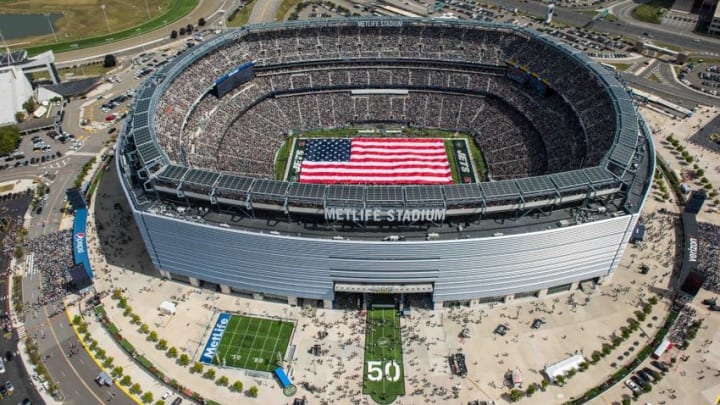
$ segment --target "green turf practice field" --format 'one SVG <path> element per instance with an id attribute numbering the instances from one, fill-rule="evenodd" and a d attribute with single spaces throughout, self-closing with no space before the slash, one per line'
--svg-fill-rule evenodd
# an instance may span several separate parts
<path id="1" fill-rule="evenodd" d="M 215 356 L 212 363 L 222 366 L 272 372 L 277 366 L 279 361 L 283 360 L 293 332 L 294 323 L 278 320 L 232 315 L 223 334 Z"/>
<path id="2" fill-rule="evenodd" d="M 405 394 L 400 321 L 395 308 L 381 309 L 376 308 L 368 310 L 366 323 L 365 354 L 363 393 L 370 396 L 376 402 L 380 404 L 391 404 L 397 397 Z"/>

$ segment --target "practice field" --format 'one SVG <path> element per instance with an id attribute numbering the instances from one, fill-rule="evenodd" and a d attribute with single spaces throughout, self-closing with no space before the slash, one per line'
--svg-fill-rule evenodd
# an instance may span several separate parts
<path id="1" fill-rule="evenodd" d="M 363 394 L 369 395 L 374 401 L 380 404 L 390 404 L 399 396 L 405 395 L 400 322 L 396 309 L 392 308 L 374 309 L 368 310 L 366 324 L 364 377 L 363 386 Z"/>
<path id="2" fill-rule="evenodd" d="M 229 316 L 224 328 L 221 339 L 213 356 L 202 356 L 201 361 L 221 366 L 270 372 L 276 368 L 279 361 L 283 360 L 293 332 L 293 323 L 284 321 L 235 315 L 221 314 L 221 318 Z M 216 331 L 214 331 L 208 343 L 210 345 Z"/>

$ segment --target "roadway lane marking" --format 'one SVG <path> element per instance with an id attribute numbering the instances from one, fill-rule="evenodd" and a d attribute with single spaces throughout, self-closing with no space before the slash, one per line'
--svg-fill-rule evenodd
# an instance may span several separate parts
<path id="1" fill-rule="evenodd" d="M 68 365 L 80 382 L 92 396 L 96 399 L 99 404 L 104 404 L 104 401 L 89 387 L 85 381 L 79 374 L 67 357 L 55 333 L 54 328 L 51 327 L 49 328 L 55 342 L 60 350 L 62 357 Z M 43 311 L 47 319 L 48 317 L 47 308 L 43 306 Z M 78 394 L 79 398 L 83 396 Z"/>

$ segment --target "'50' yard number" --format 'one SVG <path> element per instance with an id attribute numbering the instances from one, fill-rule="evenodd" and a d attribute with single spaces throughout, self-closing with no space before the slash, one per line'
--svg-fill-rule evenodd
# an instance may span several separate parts
<path id="1" fill-rule="evenodd" d="M 386 380 L 392 382 L 398 381 L 400 377 L 400 366 L 395 360 L 386 361 L 382 368 L 383 361 L 367 361 L 367 379 L 374 382 L 380 381 L 384 378 Z"/>

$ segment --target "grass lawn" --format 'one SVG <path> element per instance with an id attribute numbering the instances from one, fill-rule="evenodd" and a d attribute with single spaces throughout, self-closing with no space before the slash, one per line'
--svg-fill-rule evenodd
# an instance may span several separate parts
<path id="1" fill-rule="evenodd" d="M 104 0 L 107 24 L 100 3 L 94 0 L 7 0 L 0 2 L 0 12 L 7 13 L 63 13 L 62 17 L 55 22 L 55 29 L 58 39 L 56 43 L 52 34 L 31 38 L 33 44 L 44 44 L 26 48 L 32 56 L 51 49 L 56 52 L 60 52 L 95 46 L 136 36 L 165 26 L 183 17 L 195 8 L 199 0 L 146 0 Z M 107 30 L 110 25 L 110 34 Z"/>
<path id="2" fill-rule="evenodd" d="M 14 188 L 14 184 L 8 184 L 0 186 L 0 192 L 5 192 L 12 191 Z"/>
<path id="3" fill-rule="evenodd" d="M 621 63 L 609 62 L 607 63 L 617 68 L 618 71 L 623 72 L 624 72 L 632 66 L 632 64 L 630 63 Z"/>
<path id="4" fill-rule="evenodd" d="M 284 20 L 286 15 L 300 3 L 303 1 L 301 0 L 283 0 L 281 4 L 278 9 L 275 19 L 276 21 L 280 21 Z"/>
<path id="5" fill-rule="evenodd" d="M 216 356 L 213 360 L 213 364 L 224 365 L 229 367 L 271 372 L 277 367 L 279 352 L 279 361 L 283 360 L 292 335 L 294 325 L 290 322 L 261 318 L 232 315 L 219 344 Z"/>
<path id="6" fill-rule="evenodd" d="M 633 10 L 633 15 L 637 20 L 659 24 L 665 11 L 670 8 L 675 0 L 652 0 L 647 3 L 640 5 Z"/>
<path id="7" fill-rule="evenodd" d="M 235 27 L 242 26 L 247 24 L 251 13 L 253 8 L 258 2 L 257 0 L 252 0 L 236 13 L 228 18 L 227 25 L 229 27 Z"/>
<path id="8" fill-rule="evenodd" d="M 390 404 L 399 396 L 405 395 L 400 322 L 396 309 L 392 308 L 375 309 L 368 310 L 366 322 L 365 355 L 363 393 L 370 396 L 376 402 L 380 404 Z"/>

